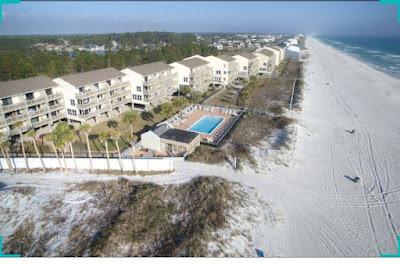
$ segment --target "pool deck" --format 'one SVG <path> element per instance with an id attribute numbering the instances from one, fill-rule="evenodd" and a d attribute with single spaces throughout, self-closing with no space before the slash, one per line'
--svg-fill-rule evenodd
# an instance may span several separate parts
<path id="1" fill-rule="evenodd" d="M 203 140 L 212 139 L 215 134 L 232 115 L 228 114 L 221 113 L 220 111 L 210 111 L 196 110 L 188 115 L 188 117 L 180 124 L 175 124 L 174 127 L 187 130 L 195 123 L 201 118 L 206 115 L 213 116 L 223 117 L 224 119 L 213 131 L 211 134 L 206 134 L 200 133 L 200 135 Z"/>

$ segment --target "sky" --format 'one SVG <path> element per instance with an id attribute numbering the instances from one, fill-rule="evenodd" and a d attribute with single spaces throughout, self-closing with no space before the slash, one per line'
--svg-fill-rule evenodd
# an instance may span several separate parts
<path id="1" fill-rule="evenodd" d="M 3 4 L 3 20 L 0 24 L 0 34 L 70 34 L 151 31 L 190 32 L 248 32 L 297 33 L 344 36 L 400 36 L 400 23 L 397 19 L 397 9 L 395 5 L 383 5 L 378 2 L 211 2 L 118 2 L 114 1 L 104 2 L 78 2 L 22 2 L 18 4 Z"/>

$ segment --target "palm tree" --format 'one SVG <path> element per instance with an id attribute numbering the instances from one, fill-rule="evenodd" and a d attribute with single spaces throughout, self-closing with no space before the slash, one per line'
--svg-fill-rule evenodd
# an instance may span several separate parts
<path id="1" fill-rule="evenodd" d="M 56 138 L 55 133 L 54 135 L 52 131 L 51 133 L 47 134 L 44 138 L 45 141 L 51 144 L 52 147 L 59 164 L 60 171 L 63 172 L 63 170 L 60 158 L 59 157 L 55 144 L 55 140 Z"/>
<path id="2" fill-rule="evenodd" d="M 46 171 L 45 167 L 44 162 L 37 146 L 35 138 L 36 138 L 36 134 L 35 130 L 31 129 L 33 130 L 28 131 L 25 135 L 29 138 L 30 138 L 33 144 L 37 155 L 40 160 L 41 164 L 42 164 L 42 168 L 44 172 Z"/>
<path id="3" fill-rule="evenodd" d="M 0 149 L 4 158 L 7 163 L 9 169 L 13 174 L 14 168 L 7 150 L 9 149 L 10 145 L 9 141 L 3 140 L 4 138 L 5 140 L 4 135 L 1 131 L 0 133 L 0 139 L 2 139 L 0 142 Z"/>
<path id="4" fill-rule="evenodd" d="M 118 125 L 118 121 L 114 120 L 111 120 L 107 121 L 107 127 L 110 128 L 116 129 Z"/>
<path id="5" fill-rule="evenodd" d="M 138 117 L 138 116 L 137 112 L 133 110 L 129 110 L 123 114 L 122 121 L 129 124 L 130 126 L 130 134 L 133 135 L 133 124 L 137 121 Z"/>
<path id="6" fill-rule="evenodd" d="M 121 135 L 120 134 L 117 130 L 111 130 L 109 134 L 111 139 L 114 139 L 117 149 L 119 162 L 122 173 L 123 172 L 123 168 L 121 154 L 118 141 Z"/>
<path id="7" fill-rule="evenodd" d="M 89 132 L 91 128 L 89 124 L 82 124 L 80 128 L 80 130 L 84 133 L 85 133 L 87 147 L 90 163 L 90 169 L 93 174 L 93 168 L 91 152 L 89 138 Z"/>
<path id="8" fill-rule="evenodd" d="M 53 132 L 54 136 L 56 137 L 54 142 L 56 147 L 61 151 L 61 154 L 64 162 L 65 170 L 67 170 L 67 166 L 65 156 L 65 148 L 68 144 L 69 145 L 71 153 L 75 166 L 75 168 L 77 168 L 74 154 L 73 150 L 72 143 L 76 138 L 76 135 L 73 128 L 68 123 L 64 122 L 59 122 Z"/>
<path id="9" fill-rule="evenodd" d="M 161 106 L 161 113 L 164 117 L 168 117 L 172 115 L 174 113 L 174 109 L 172 105 L 173 104 L 167 103 L 163 103 Z"/>
<path id="10" fill-rule="evenodd" d="M 132 159 L 132 163 L 134 173 L 136 171 L 135 166 L 135 161 L 134 163 L 135 157 L 135 145 L 137 138 L 137 136 L 135 135 L 130 135 L 128 138 L 129 141 L 131 146 L 132 152 L 131 151 Z"/>
<path id="11" fill-rule="evenodd" d="M 98 136 L 100 141 L 101 142 L 105 144 L 106 151 L 107 163 L 108 173 L 110 170 L 109 156 L 108 145 L 108 139 L 110 138 L 109 133 L 108 131 L 101 131 Z"/>
<path id="12" fill-rule="evenodd" d="M 24 158 L 25 162 L 26 168 L 25 168 L 28 173 L 29 171 L 29 166 L 27 157 L 25 151 L 23 136 L 22 132 L 23 122 L 21 121 L 17 121 L 14 126 L 18 129 L 20 138 L 21 145 Z"/>
<path id="13" fill-rule="evenodd" d="M 188 102 L 186 98 L 184 97 L 180 97 L 176 98 L 173 102 L 173 104 L 172 102 L 174 108 L 179 109 L 183 108 Z"/>

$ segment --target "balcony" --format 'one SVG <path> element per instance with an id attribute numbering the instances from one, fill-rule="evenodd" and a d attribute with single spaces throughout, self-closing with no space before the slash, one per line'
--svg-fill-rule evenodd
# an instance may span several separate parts
<path id="1" fill-rule="evenodd" d="M 82 104 L 77 104 L 77 108 L 81 110 L 87 109 L 97 105 L 97 101 L 95 99 L 91 99 L 88 103 Z"/>
<path id="2" fill-rule="evenodd" d="M 57 99 L 61 99 L 63 98 L 63 94 L 59 92 L 55 93 L 52 94 L 48 95 L 47 94 L 48 101 L 57 100 Z"/>
<path id="3" fill-rule="evenodd" d="M 126 104 L 131 102 L 130 101 L 130 100 L 126 98 L 125 98 L 120 101 L 116 101 L 112 103 L 111 102 L 112 107 L 113 107 Z"/>
<path id="4" fill-rule="evenodd" d="M 40 96 L 40 97 L 28 100 L 26 102 L 28 106 L 36 105 L 44 103 L 47 101 L 47 97 L 43 96 Z"/>
<path id="5" fill-rule="evenodd" d="M 35 117 L 43 114 L 48 113 L 48 109 L 47 108 L 43 108 L 38 110 L 30 112 L 29 111 L 29 116 L 31 117 Z"/>
<path id="6" fill-rule="evenodd" d="M 21 114 L 14 116 L 6 118 L 6 122 L 9 124 L 24 120 L 28 118 L 28 116 L 25 112 L 25 114 Z"/>
<path id="7" fill-rule="evenodd" d="M 9 112 L 14 111 L 19 109 L 24 108 L 26 107 L 26 103 L 25 102 L 21 102 L 19 103 L 15 103 L 8 105 L 2 106 L 3 113 L 4 112 Z"/>
<path id="8" fill-rule="evenodd" d="M 59 110 L 64 108 L 64 104 L 60 103 L 55 104 L 50 106 L 49 107 L 51 111 Z"/>
<path id="9" fill-rule="evenodd" d="M 80 93 L 75 94 L 76 99 L 83 99 L 94 96 L 99 92 L 96 90 L 91 90 L 86 92 Z"/>
<path id="10" fill-rule="evenodd" d="M 90 112 L 87 114 L 80 114 L 79 117 L 83 119 L 88 119 L 96 116 L 97 114 L 98 116 L 98 111 L 92 111 L 94 112 Z"/>
<path id="11" fill-rule="evenodd" d="M 110 97 L 109 96 L 105 96 L 107 97 L 97 98 L 97 100 L 98 104 L 105 103 L 109 101 L 110 99 Z"/>
<path id="12" fill-rule="evenodd" d="M 32 122 L 32 127 L 36 128 L 46 125 L 51 124 L 52 122 L 50 118 L 46 118 L 36 122 Z"/>
<path id="13" fill-rule="evenodd" d="M 104 105 L 101 109 L 98 109 L 99 114 L 100 113 L 103 113 L 111 110 L 111 107 L 108 103 L 105 107 Z"/>
<path id="14" fill-rule="evenodd" d="M 20 133 L 20 129 L 13 129 L 9 131 L 10 136 L 12 136 L 19 135 Z M 22 134 L 23 133 L 24 133 L 28 131 L 33 127 L 30 126 L 25 126 L 21 127 Z"/>
<path id="15" fill-rule="evenodd" d="M 52 115 L 51 117 L 51 121 L 53 122 L 66 118 L 66 117 L 65 113 L 59 113 L 55 115 Z"/>
<path id="16" fill-rule="evenodd" d="M 129 86 L 131 84 L 128 82 L 121 82 L 123 83 L 115 84 L 114 85 L 107 87 L 111 90 L 109 91 L 113 90 L 118 89 L 120 88 Z"/>

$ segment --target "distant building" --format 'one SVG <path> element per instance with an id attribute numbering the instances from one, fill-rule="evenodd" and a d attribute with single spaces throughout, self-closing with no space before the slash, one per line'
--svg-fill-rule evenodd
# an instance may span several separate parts
<path id="1" fill-rule="evenodd" d="M 259 62 L 258 57 L 250 53 L 244 52 L 241 53 L 233 56 L 238 64 L 239 68 L 239 72 L 238 77 L 243 79 L 247 79 L 251 77 L 251 76 L 255 76 L 258 72 L 258 68 Z"/>
<path id="2" fill-rule="evenodd" d="M 298 60 L 300 57 L 300 48 L 297 46 L 291 46 L 287 47 L 285 52 L 286 56 L 286 58 L 294 59 Z"/>
<path id="3" fill-rule="evenodd" d="M 275 62 L 276 62 L 275 54 L 274 52 L 267 49 L 262 49 L 253 53 L 258 59 L 258 73 L 261 74 L 271 74 L 274 70 L 276 66 Z"/>
<path id="4" fill-rule="evenodd" d="M 23 133 L 31 129 L 49 128 L 54 123 L 66 118 L 63 95 L 61 92 L 61 87 L 54 82 L 50 78 L 43 76 L 0 82 L 0 130 L 6 135 L 18 135 L 20 130 L 16 128 L 16 122 L 22 122 L 22 127 L 20 128 Z"/>
<path id="5" fill-rule="evenodd" d="M 193 57 L 199 57 L 204 59 L 208 61 L 213 70 L 213 84 L 216 85 L 226 86 L 232 84 L 238 76 L 239 68 L 238 64 L 232 56 L 226 55 L 214 56 L 202 57 L 197 55 Z"/>
<path id="6" fill-rule="evenodd" d="M 127 105 L 132 103 L 130 92 L 129 82 L 122 80 L 124 74 L 114 68 L 105 68 L 91 71 L 67 75 L 52 80 L 59 85 L 63 94 L 65 102 L 67 119 L 70 121 L 93 124 L 107 120 L 129 109 Z"/>
<path id="7" fill-rule="evenodd" d="M 203 92 L 207 91 L 209 87 L 212 82 L 213 76 L 213 72 L 212 68 L 207 60 L 196 57 L 190 58 L 180 61 L 169 64 L 175 68 L 178 75 L 178 83 L 180 87 L 185 86 L 190 86 L 194 91 Z"/>
<path id="8" fill-rule="evenodd" d="M 140 110 L 149 110 L 163 103 L 171 100 L 172 94 L 178 90 L 178 75 L 176 71 L 172 66 L 160 61 L 131 67 L 121 70 L 126 76 L 126 80 L 130 82 L 131 94 L 133 101 L 133 107 Z"/>
<path id="9" fill-rule="evenodd" d="M 180 129 L 172 128 L 166 124 L 161 124 L 154 129 L 144 133 L 141 136 L 141 147 L 145 149 L 156 151 L 164 151 L 169 153 L 173 155 L 186 155 L 190 154 L 194 151 L 196 147 L 200 145 L 201 138 L 199 133 Z"/>

